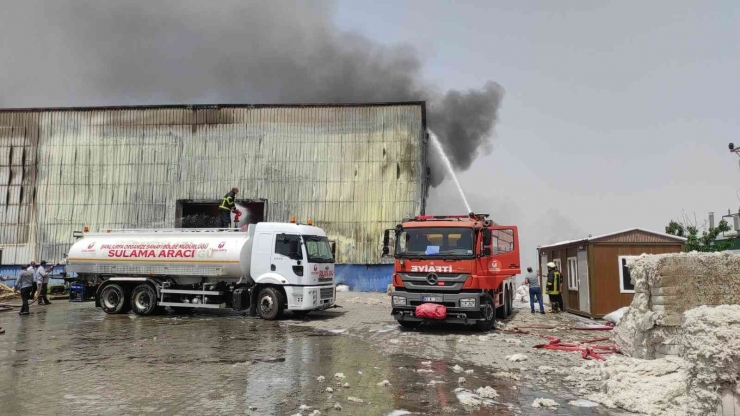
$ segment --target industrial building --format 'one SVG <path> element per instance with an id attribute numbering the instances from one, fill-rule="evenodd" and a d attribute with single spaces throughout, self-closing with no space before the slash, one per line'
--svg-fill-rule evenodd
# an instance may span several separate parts
<path id="1" fill-rule="evenodd" d="M 31 260 L 59 261 L 73 243 L 73 233 L 87 225 L 92 230 L 143 228 L 167 228 L 189 226 L 186 219 L 213 216 L 222 197 L 232 186 L 238 186 L 237 205 L 247 212 L 240 225 L 262 221 L 313 220 L 335 243 L 338 279 L 359 290 L 383 289 L 390 280 L 392 266 L 381 264 L 382 233 L 408 217 L 424 213 L 427 184 L 425 103 L 419 102 L 346 105 L 224 105 L 30 109 L 0 109 L 0 252 L 1 274 L 9 275 Z"/>
<path id="2" fill-rule="evenodd" d="M 538 247 L 538 257 L 540 261 L 541 284 L 544 291 L 548 269 L 546 264 L 552 261 L 561 272 L 563 281 L 563 291 L 562 295 L 566 311 L 593 318 L 600 318 L 607 314 L 631 303 L 635 292 L 627 266 L 627 260 L 631 257 L 647 254 L 677 253 L 682 251 L 685 238 L 637 228 L 607 234 L 587 237 L 576 240 L 565 241 Z"/>

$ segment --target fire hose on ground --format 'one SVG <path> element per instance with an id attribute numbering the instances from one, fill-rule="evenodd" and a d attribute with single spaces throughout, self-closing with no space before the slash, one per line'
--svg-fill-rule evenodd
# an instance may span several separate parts
<path id="1" fill-rule="evenodd" d="M 15 308 L 21 308 L 22 304 L 0 303 L 0 312 L 4 312 L 13 310 Z M 29 306 L 37 302 L 38 298 L 40 294 L 40 290 L 38 290 L 35 297 L 28 300 Z M 2 284 L 3 288 L 7 290 L 8 292 L 15 293 L 15 291 L 6 285 Z"/>
<path id="2" fill-rule="evenodd" d="M 617 345 L 588 345 L 598 342 L 605 341 L 609 341 L 610 337 L 602 337 L 585 340 L 578 343 L 565 343 L 559 338 L 554 336 L 541 334 L 534 334 L 523 329 L 556 329 L 556 326 L 522 326 L 505 329 L 501 331 L 519 334 L 534 335 L 548 339 L 548 343 L 536 345 L 532 348 L 563 351 L 580 352 L 583 359 L 591 359 L 601 361 L 606 359 L 602 356 L 619 352 Z M 566 328 L 570 330 L 613 330 L 611 326 L 573 326 Z"/>

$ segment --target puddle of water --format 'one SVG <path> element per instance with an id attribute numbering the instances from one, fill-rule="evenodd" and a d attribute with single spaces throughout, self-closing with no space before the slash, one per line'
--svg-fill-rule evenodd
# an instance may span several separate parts
<path id="1" fill-rule="evenodd" d="M 46 413 L 45 403 L 57 403 L 63 414 L 126 414 L 160 412 L 164 414 L 246 414 L 251 415 L 296 414 L 302 404 L 324 414 L 335 412 L 336 403 L 348 414 L 384 415 L 465 413 L 460 397 L 478 398 L 482 406 L 468 409 L 471 415 L 530 413 L 536 409 L 527 408 L 534 398 L 545 395 L 510 378 L 493 376 L 489 369 L 466 365 L 465 386 L 469 393 L 455 392 L 460 374 L 455 373 L 454 362 L 416 358 L 403 354 L 387 355 L 369 343 L 355 338 L 316 332 L 306 328 L 247 318 L 234 314 L 172 315 L 153 317 L 108 316 L 90 305 L 56 305 L 53 313 L 36 313 L 24 320 L 0 315 L 0 325 L 8 331 L 0 339 L 0 351 L 17 351 L 0 356 L 0 367 L 9 370 L 0 373 L 0 390 L 3 394 L 3 410 L 13 414 Z M 45 396 L 45 402 L 29 401 L 16 389 L 32 384 L 36 392 Z M 488 385 L 500 394 L 495 400 L 482 399 L 474 392 Z M 606 414 L 597 409 L 570 407 L 578 415 Z M 336 373 L 344 373 L 345 379 L 335 380 Z"/>

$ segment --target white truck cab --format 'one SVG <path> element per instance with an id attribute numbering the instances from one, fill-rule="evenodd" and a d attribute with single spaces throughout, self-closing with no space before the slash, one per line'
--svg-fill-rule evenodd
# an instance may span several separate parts
<path id="1" fill-rule="evenodd" d="M 323 230 L 315 226 L 287 223 L 259 223 L 254 228 L 251 268 L 250 273 L 251 277 L 257 285 L 278 285 L 284 289 L 288 310 L 299 311 L 307 311 L 326 308 L 333 305 L 335 295 L 334 274 L 334 259 L 330 244 Z M 260 297 L 257 304 L 262 305 L 264 299 Z"/>

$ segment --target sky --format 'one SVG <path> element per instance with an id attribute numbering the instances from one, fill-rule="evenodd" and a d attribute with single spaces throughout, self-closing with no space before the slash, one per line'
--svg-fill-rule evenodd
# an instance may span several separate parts
<path id="1" fill-rule="evenodd" d="M 681 218 L 684 213 L 702 223 L 710 210 L 721 213 L 740 208 L 740 168 L 738 157 L 727 151 L 728 142 L 740 143 L 740 1 L 529 1 L 525 2 L 360 0 L 255 2 L 232 0 L 164 0 L 160 2 L 84 0 L 70 1 L 7 0 L 0 18 L 0 107 L 162 104 L 168 103 L 344 101 L 423 98 L 431 101 L 430 124 L 453 116 L 481 123 L 467 139 L 441 133 L 448 150 L 456 152 L 458 143 L 473 144 L 473 154 L 453 154 L 460 181 L 474 211 L 492 214 L 494 221 L 519 226 L 523 266 L 536 263 L 536 245 L 637 227 L 662 231 L 669 220 Z M 466 210 L 449 179 L 431 190 L 427 213 L 462 213 Z M 479 107 L 446 105 L 451 92 L 487 103 L 488 117 L 478 117 Z"/>
<path id="2" fill-rule="evenodd" d="M 443 2 L 382 0 L 373 2 L 340 1 L 336 21 L 342 28 L 360 31 L 384 43 L 406 42 L 418 48 L 426 62 L 425 75 L 444 88 L 468 88 L 492 78 L 505 89 L 491 153 L 477 158 L 470 169 L 458 175 L 474 211 L 490 213 L 495 221 L 519 226 L 523 265 L 536 264 L 536 245 L 639 227 L 662 232 L 670 219 L 680 219 L 684 213 L 704 223 L 710 211 L 725 214 L 739 209 L 740 169 L 737 157 L 728 151 L 727 143 L 740 140 L 740 3 L 734 1 L 613 1 Z M 449 181 L 432 190 L 428 208 L 434 214 L 463 212 L 464 204 L 449 202 L 456 191 Z"/>

